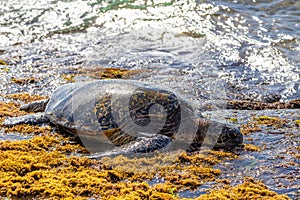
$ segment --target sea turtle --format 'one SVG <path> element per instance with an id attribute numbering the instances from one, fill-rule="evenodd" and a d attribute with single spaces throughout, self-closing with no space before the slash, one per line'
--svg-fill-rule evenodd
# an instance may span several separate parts
<path id="1" fill-rule="evenodd" d="M 20 107 L 20 109 L 36 113 L 18 117 L 7 118 L 2 125 L 9 126 L 21 124 L 38 124 L 49 123 L 57 127 L 65 132 L 70 133 L 78 137 L 91 153 L 93 158 L 98 158 L 108 155 L 127 155 L 135 153 L 146 153 L 153 152 L 157 150 L 170 150 L 180 148 L 189 151 L 199 150 L 201 146 L 205 145 L 215 149 L 221 149 L 230 150 L 242 144 L 243 140 L 243 136 L 239 129 L 232 125 L 215 121 L 210 121 L 202 117 L 196 115 L 192 105 L 185 99 L 168 90 L 156 87 L 138 81 L 124 80 L 100 80 L 91 82 L 82 82 L 66 84 L 56 89 L 50 99 L 36 101 Z"/>

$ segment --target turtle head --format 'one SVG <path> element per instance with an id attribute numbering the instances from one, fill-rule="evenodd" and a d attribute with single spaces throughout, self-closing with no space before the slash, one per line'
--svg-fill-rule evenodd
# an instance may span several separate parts
<path id="1" fill-rule="evenodd" d="M 187 151 L 189 152 L 196 151 L 202 149 L 212 149 L 217 150 L 222 149 L 226 151 L 230 151 L 234 149 L 234 148 L 242 145 L 243 141 L 243 135 L 238 128 L 231 124 L 229 124 L 217 121 L 212 120 L 208 120 L 204 118 L 199 118 L 197 121 L 198 129 L 194 139 Z"/>
<path id="2" fill-rule="evenodd" d="M 236 147 L 241 146 L 241 145 L 243 142 L 243 135 L 238 128 L 231 124 L 223 123 L 219 122 L 215 122 L 215 123 L 219 123 L 219 126 L 222 126 L 221 131 L 216 143 L 213 149 L 218 150 L 218 149 L 231 150 L 235 148 Z"/>

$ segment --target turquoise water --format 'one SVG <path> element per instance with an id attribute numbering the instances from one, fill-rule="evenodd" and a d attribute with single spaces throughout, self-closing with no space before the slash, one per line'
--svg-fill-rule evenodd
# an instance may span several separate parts
<path id="1" fill-rule="evenodd" d="M 93 67 L 97 66 L 149 70 L 149 72 L 141 74 L 133 79 L 142 80 L 173 89 L 186 96 L 200 109 L 202 105 L 208 103 L 217 111 L 224 108 L 227 99 L 250 99 L 265 101 L 271 95 L 277 95 L 281 101 L 300 98 L 300 2 L 291 0 L 255 1 L 232 1 L 140 0 L 118 0 L 114 1 L 94 0 L 48 0 L 42 1 L 22 0 L 0 1 L 0 58 L 7 62 L 9 66 L 0 66 L 0 93 L 26 92 L 44 95 L 50 95 L 54 89 L 67 82 L 61 75 L 70 69 Z M 239 182 L 239 178 L 250 175 L 265 181 L 269 187 L 280 193 L 285 193 L 295 200 L 299 194 L 299 178 L 290 185 L 286 180 L 286 174 L 299 174 L 299 168 L 291 166 L 284 168 L 283 163 L 290 161 L 300 163 L 287 155 L 286 160 L 276 159 L 276 155 L 299 145 L 299 129 L 286 126 L 285 133 L 292 128 L 292 135 L 269 135 L 263 130 L 255 134 L 252 144 L 263 146 L 263 142 L 273 147 L 258 153 L 244 153 L 239 160 L 228 164 L 232 167 L 221 169 L 227 171 L 223 176 Z M 299 118 L 299 110 L 291 111 L 270 111 L 267 115 L 282 116 L 294 120 Z M 21 85 L 12 83 L 11 78 L 19 78 L 34 77 L 38 82 Z M 211 118 L 222 120 L 233 115 L 230 111 L 210 113 Z M 238 111 L 239 124 L 246 123 L 254 113 Z M 276 185 L 275 181 L 282 182 L 284 186 Z M 182 197 L 190 195 L 184 192 Z M 259 171 L 261 166 L 265 171 Z"/>

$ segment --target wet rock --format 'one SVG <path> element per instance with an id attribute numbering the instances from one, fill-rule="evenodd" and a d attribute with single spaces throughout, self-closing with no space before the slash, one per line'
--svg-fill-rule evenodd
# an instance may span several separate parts
<path id="1" fill-rule="evenodd" d="M 292 100 L 283 102 L 279 102 L 269 103 L 258 101 L 239 100 L 234 100 L 228 101 L 226 108 L 228 109 L 245 110 L 257 110 L 276 109 L 293 109 L 300 108 L 300 99 L 294 99 L 296 100 Z"/>

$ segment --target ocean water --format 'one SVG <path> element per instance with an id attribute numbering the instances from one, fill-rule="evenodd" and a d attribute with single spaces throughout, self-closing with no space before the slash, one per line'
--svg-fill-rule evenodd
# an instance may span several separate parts
<path id="1" fill-rule="evenodd" d="M 193 90 L 192 98 L 198 97 L 211 99 L 244 98 L 262 99 L 270 94 L 277 94 L 281 96 L 281 100 L 300 98 L 299 77 L 300 47 L 299 43 L 300 31 L 300 3 L 296 1 L 185 1 L 163 0 L 119 0 L 115 1 L 93 0 L 84 1 L 80 0 L 14 1 L 1 1 L 0 8 L 0 49 L 2 53 L 1 57 L 14 67 L 20 65 L 31 68 L 38 71 L 45 67 L 49 72 L 56 68 L 75 65 L 89 66 L 120 67 L 130 69 L 148 69 L 152 71 L 148 76 L 141 78 L 159 84 L 177 88 L 188 94 Z M 220 96 L 219 91 L 225 91 Z"/>
<path id="2" fill-rule="evenodd" d="M 73 68 L 110 67 L 118 67 L 128 69 L 148 70 L 133 78 L 175 90 L 188 98 L 200 109 L 201 105 L 208 103 L 216 110 L 224 108 L 227 99 L 245 99 L 265 101 L 268 96 L 277 95 L 280 101 L 300 98 L 300 2 L 295 0 L 245 0 L 241 1 L 177 0 L 48 0 L 42 1 L 31 0 L 0 1 L 0 58 L 7 62 L 8 66 L 0 66 L 0 94 L 23 92 L 45 95 L 50 95 L 55 88 L 65 83 L 61 73 Z M 279 141 L 286 140 L 290 141 L 300 137 L 296 129 L 294 138 L 269 138 L 257 132 L 256 141 L 266 140 L 267 145 L 274 145 L 274 149 L 250 156 L 252 163 L 264 162 L 268 170 L 286 160 L 275 162 L 271 161 L 281 148 L 282 151 L 295 146 L 295 142 L 286 142 L 284 147 Z M 294 199 L 299 193 L 299 180 L 285 190 L 275 186 L 271 188 L 279 192 L 288 194 Z M 288 172 L 279 170 L 274 174 L 264 173 L 264 176 L 252 174 L 253 170 L 246 170 L 245 175 L 251 175 L 264 180 L 269 180 Z M 13 84 L 11 78 L 19 78 L 33 77 L 39 81 L 26 85 Z M 232 174 L 239 174 L 249 161 L 249 154 L 242 156 L 246 161 Z M 211 117 L 223 120 L 230 115 L 225 112 L 218 112 Z M 238 113 L 241 119 L 249 119 L 253 113 Z M 297 110 L 290 115 L 295 119 L 300 115 Z M 275 185 L 270 180 L 268 186 Z M 269 115 L 281 115 L 275 112 Z M 291 169 L 300 172 L 297 167 Z"/>

